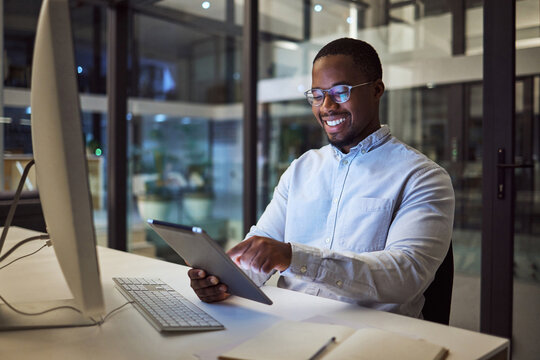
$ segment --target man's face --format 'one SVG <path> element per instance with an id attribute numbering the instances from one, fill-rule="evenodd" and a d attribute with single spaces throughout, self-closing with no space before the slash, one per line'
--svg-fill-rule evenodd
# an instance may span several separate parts
<path id="1" fill-rule="evenodd" d="M 373 132 L 380 128 L 378 113 L 379 100 L 384 90 L 384 85 L 380 79 L 371 84 L 351 89 L 350 99 L 343 103 L 336 103 L 327 93 L 321 106 L 312 106 L 313 113 L 320 123 L 327 135 L 329 142 L 346 153 Z M 344 55 L 329 55 L 318 59 L 313 65 L 312 76 L 312 88 L 328 89 L 337 85 L 355 85 L 367 82 L 371 80 L 360 72 L 350 56 Z"/>

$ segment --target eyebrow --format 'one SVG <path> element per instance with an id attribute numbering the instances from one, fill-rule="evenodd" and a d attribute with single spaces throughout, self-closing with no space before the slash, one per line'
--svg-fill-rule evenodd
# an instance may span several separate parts
<path id="1" fill-rule="evenodd" d="M 351 86 L 351 84 L 347 81 L 339 81 L 334 83 L 328 88 L 325 89 L 329 89 L 335 86 L 340 85 L 346 85 Z M 313 86 L 310 88 L 315 89 L 324 89 L 321 87 L 315 87 Z"/>

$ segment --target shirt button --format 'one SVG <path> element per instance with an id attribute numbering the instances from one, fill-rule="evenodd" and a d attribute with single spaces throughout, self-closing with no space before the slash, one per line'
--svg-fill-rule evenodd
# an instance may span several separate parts
<path id="1" fill-rule="evenodd" d="M 343 164 L 346 165 L 348 164 L 348 160 L 343 160 Z"/>
<path id="2" fill-rule="evenodd" d="M 366 152 L 366 150 L 362 149 L 361 152 L 363 154 L 367 153 Z"/>
<path id="3" fill-rule="evenodd" d="M 330 243 L 330 238 L 326 238 L 325 241 L 326 243 Z"/>
<path id="4" fill-rule="evenodd" d="M 307 271 L 307 267 L 306 266 L 302 266 L 300 269 L 301 274 L 302 273 L 306 273 Z"/>
<path id="5" fill-rule="evenodd" d="M 338 199 L 336 198 L 334 199 L 333 200 L 333 204 L 337 204 L 338 203 Z"/>
<path id="6" fill-rule="evenodd" d="M 343 284 L 341 280 L 338 280 L 336 283 L 336 284 L 338 287 L 342 287 Z"/>

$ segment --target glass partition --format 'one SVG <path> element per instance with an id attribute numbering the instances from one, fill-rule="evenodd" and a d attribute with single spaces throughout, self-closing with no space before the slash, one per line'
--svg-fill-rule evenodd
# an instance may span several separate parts
<path id="1" fill-rule="evenodd" d="M 226 33 L 216 35 L 216 28 L 201 29 L 196 21 L 179 22 L 157 15 L 150 6 L 147 13 L 135 13 L 133 17 L 133 52 L 131 69 L 134 81 L 130 90 L 128 122 L 129 133 L 130 225 L 131 240 L 128 247 L 133 251 L 145 252 L 170 261 L 181 262 L 180 258 L 145 224 L 146 219 L 152 218 L 182 224 L 200 226 L 224 247 L 241 240 L 242 218 L 242 109 L 240 101 L 241 77 L 241 39 Z M 179 16 L 189 14 L 203 17 L 218 27 L 217 19 L 221 24 L 227 19 L 232 23 L 232 18 L 226 16 L 225 3 L 210 2 L 209 8 L 196 8 L 192 3 L 163 1 L 156 5 Z"/>
<path id="2" fill-rule="evenodd" d="M 151 230 L 144 226 L 146 219 L 157 219 L 170 222 L 203 227 L 220 245 L 225 246 L 230 238 L 239 241 L 242 215 L 242 191 L 241 186 L 242 172 L 240 134 L 239 120 L 158 114 L 154 115 L 134 115 L 130 117 L 130 131 L 136 140 L 130 146 L 131 185 L 134 217 L 130 226 L 134 234 L 144 232 L 145 242 L 137 240 L 135 235 L 131 244 L 132 250 L 153 247 L 156 256 L 171 261 L 180 262 L 180 258 Z"/>
<path id="3" fill-rule="evenodd" d="M 540 331 L 540 324 L 535 320 L 537 317 L 536 304 L 540 303 L 540 159 L 540 116 L 539 112 L 540 94 L 540 79 L 538 67 L 540 40 L 540 1 L 526 0 L 516 2 L 516 77 L 515 102 L 515 132 L 514 163 L 530 167 L 515 168 L 515 197 L 514 232 L 514 271 L 513 324 L 513 359 L 534 359 L 540 352 L 540 345 L 534 335 Z"/>
<path id="4" fill-rule="evenodd" d="M 4 26 L 4 55 L 2 64 L 4 71 L 3 96 L 3 116 L 0 121 L 3 131 L 2 153 L 3 175 L 1 192 L 14 192 L 25 165 L 33 156 L 31 137 L 31 122 L 32 110 L 30 106 L 30 83 L 34 40 L 41 1 L 34 0 L 23 2 L 4 2 L 3 22 Z M 88 162 L 90 189 L 93 201 L 95 224 L 99 244 L 107 245 L 105 156 L 106 150 L 106 125 L 105 72 L 105 8 L 87 4 L 78 4 L 70 7 L 71 13 L 73 37 L 78 78 L 79 91 L 81 95 L 82 122 Z M 32 170 L 24 188 L 25 191 L 37 190 L 34 171 Z"/>

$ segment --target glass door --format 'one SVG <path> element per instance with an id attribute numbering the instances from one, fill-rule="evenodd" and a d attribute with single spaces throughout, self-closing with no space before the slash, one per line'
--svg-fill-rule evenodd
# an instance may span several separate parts
<path id="1" fill-rule="evenodd" d="M 523 166 L 515 169 L 515 203 L 514 224 L 513 305 L 512 318 L 514 359 L 535 359 L 540 352 L 540 346 L 537 340 L 537 335 L 540 331 L 540 324 L 535 320 L 539 318 L 540 290 L 540 180 L 539 151 L 540 147 L 539 124 L 540 76 L 536 75 L 518 79 L 516 83 L 516 107 L 514 163 Z"/>
<path id="2" fill-rule="evenodd" d="M 540 328 L 537 321 L 540 298 L 539 265 L 540 243 L 538 227 L 539 200 L 538 183 L 539 136 L 538 113 L 539 92 L 538 87 L 538 69 L 526 66 L 528 59 L 538 58 L 537 49 L 540 14 L 538 1 L 519 1 L 502 4 L 484 3 L 484 55 L 483 128 L 482 133 L 483 141 L 482 262 L 481 331 L 512 339 L 512 359 L 536 359 L 540 350 L 540 346 L 535 336 Z"/>

